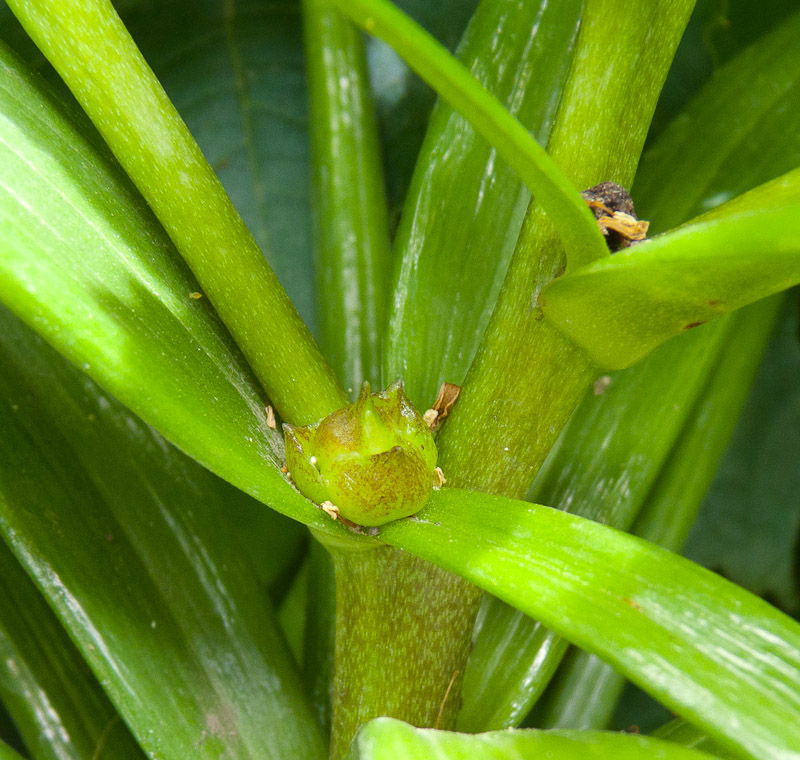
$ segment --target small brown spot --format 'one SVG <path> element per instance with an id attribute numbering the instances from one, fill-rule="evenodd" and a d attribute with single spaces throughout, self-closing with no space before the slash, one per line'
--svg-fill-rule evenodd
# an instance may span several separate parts
<path id="1" fill-rule="evenodd" d="M 714 299 L 708 301 L 708 306 L 713 307 L 711 308 L 719 306 L 720 302 L 719 300 Z"/>
<path id="2" fill-rule="evenodd" d="M 700 322 L 696 322 L 690 323 L 686 325 L 682 328 L 684 332 L 685 331 L 701 326 L 701 325 L 705 323 L 701 321 Z"/>
<path id="3" fill-rule="evenodd" d="M 432 407 L 424 413 L 423 418 L 432 431 L 436 430 L 441 423 L 448 415 L 455 403 L 461 391 L 461 387 L 449 382 L 444 382 L 440 387 L 437 397 Z"/>
<path id="4" fill-rule="evenodd" d="M 641 611 L 642 609 L 640 605 L 632 600 L 627 598 L 623 598 L 622 601 L 629 606 L 638 611 Z"/>

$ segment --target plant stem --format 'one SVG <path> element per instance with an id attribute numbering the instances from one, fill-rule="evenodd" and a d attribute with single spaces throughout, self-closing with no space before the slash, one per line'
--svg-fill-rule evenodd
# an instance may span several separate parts
<path id="1" fill-rule="evenodd" d="M 236 340 L 282 418 L 296 424 L 312 423 L 347 403 L 347 397 L 205 158 L 111 5 L 103 0 L 10 0 L 9 6 L 75 95 L 124 168 L 152 208 Z"/>
<path id="2" fill-rule="evenodd" d="M 313 177 L 313 198 L 317 291 L 321 300 L 319 308 L 322 346 L 341 382 L 348 390 L 357 392 L 366 379 L 377 386 L 380 380 L 380 341 L 386 307 L 390 253 L 387 212 L 377 127 L 370 91 L 361 32 L 322 0 L 303 0 L 305 45 L 309 90 Z"/>
<path id="3" fill-rule="evenodd" d="M 573 185 L 553 160 L 522 125 L 503 106 L 462 64 L 429 34 L 387 0 L 330 0 L 331 4 L 367 31 L 389 43 L 432 88 L 454 108 L 464 115 L 479 133 L 487 139 L 516 171 L 555 222 L 571 266 L 579 266 L 609 254 L 592 215 Z"/>
<path id="4" fill-rule="evenodd" d="M 336 575 L 336 666 L 333 691 L 334 699 L 331 751 L 332 760 L 343 758 L 356 731 L 366 721 L 380 716 L 396 717 L 418 726 L 453 728 L 459 704 L 458 696 L 465 662 L 470 646 L 473 620 L 480 598 L 480 591 L 467 581 L 433 564 L 391 547 L 367 548 L 332 543 L 329 536 L 320 536 L 333 556 Z"/>
<path id="5" fill-rule="evenodd" d="M 459 399 L 439 438 L 441 466 L 451 483 L 523 499 L 534 476 L 598 369 L 591 359 L 544 320 L 537 301 L 540 290 L 564 270 L 564 253 L 553 225 L 559 222 L 534 203 L 530 209 L 499 301 Z M 692 0 L 669 0 L 658 3 L 639 0 L 621 16 L 614 0 L 590 0 L 586 3 L 576 53 L 547 150 L 577 187 L 587 187 L 607 179 L 630 185 L 663 80 L 693 4 Z"/>

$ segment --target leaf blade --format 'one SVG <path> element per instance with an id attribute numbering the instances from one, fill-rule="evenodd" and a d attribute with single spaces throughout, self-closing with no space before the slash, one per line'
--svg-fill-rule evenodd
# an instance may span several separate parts
<path id="1" fill-rule="evenodd" d="M 620 760 L 642 760 L 646 758 L 662 760 L 711 760 L 711 756 L 705 753 L 648 737 L 598 732 L 550 731 L 525 730 L 494 732 L 471 735 L 417 728 L 389 718 L 380 718 L 367 724 L 355 739 L 349 756 L 350 760 L 385 760 L 398 757 L 413 757 L 422 760 L 456 760 L 469 757 L 478 760 L 534 760 L 543 756 L 555 760 L 572 760 L 579 757 L 586 760 L 598 760 L 616 758 Z"/>
<path id="2" fill-rule="evenodd" d="M 460 574 L 590 651 L 598 654 L 639 685 L 724 744 L 758 760 L 798 758 L 800 727 L 796 720 L 800 704 L 800 625 L 763 601 L 695 564 L 635 537 L 563 512 L 498 497 L 449 489 L 435 493 L 428 508 L 415 520 L 406 520 L 381 529 L 381 539 Z"/>

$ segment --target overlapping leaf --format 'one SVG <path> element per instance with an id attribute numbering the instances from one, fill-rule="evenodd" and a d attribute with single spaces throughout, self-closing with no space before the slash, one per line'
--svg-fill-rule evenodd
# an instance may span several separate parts
<path id="1" fill-rule="evenodd" d="M 275 758 L 325 756 L 324 744 L 301 689 L 299 677 L 263 593 L 243 561 L 236 541 L 226 525 L 224 495 L 211 475 L 168 445 L 160 436 L 133 417 L 3 310 L 0 344 L 3 371 L 0 381 L 0 531 L 49 601 L 146 752 L 165 758 L 185 759 L 188 746 L 196 757 Z"/>
<path id="2" fill-rule="evenodd" d="M 560 511 L 508 499 L 448 489 L 435 494 L 428 508 L 415 519 L 390 524 L 381 530 L 382 539 L 458 573 L 555 630 L 588 651 L 596 653 L 659 700 L 720 742 L 755 760 L 796 760 L 800 755 L 800 625 L 750 593 L 679 556 L 617 530 Z"/>

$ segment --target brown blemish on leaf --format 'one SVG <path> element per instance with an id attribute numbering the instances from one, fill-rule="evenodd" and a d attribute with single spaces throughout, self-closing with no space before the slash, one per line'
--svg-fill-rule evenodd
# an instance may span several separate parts
<path id="1" fill-rule="evenodd" d="M 607 246 L 612 253 L 644 239 L 649 228 L 649 222 L 637 219 L 632 200 L 627 190 L 620 185 L 612 182 L 603 182 L 584 191 L 581 194 L 597 220 L 598 225 L 606 240 Z"/>
<path id="2" fill-rule="evenodd" d="M 638 611 L 642 610 L 641 606 L 632 600 L 627 598 L 623 598 L 622 601 L 629 606 Z"/>
<path id="3" fill-rule="evenodd" d="M 435 431 L 447 416 L 455 403 L 461 391 L 461 387 L 449 382 L 444 382 L 440 387 L 437 397 L 431 409 L 427 410 L 423 415 L 423 419 L 431 430 Z"/>
<path id="4" fill-rule="evenodd" d="M 684 332 L 700 326 L 705 323 L 701 321 L 700 322 L 696 322 L 690 323 L 686 325 L 682 328 Z"/>

